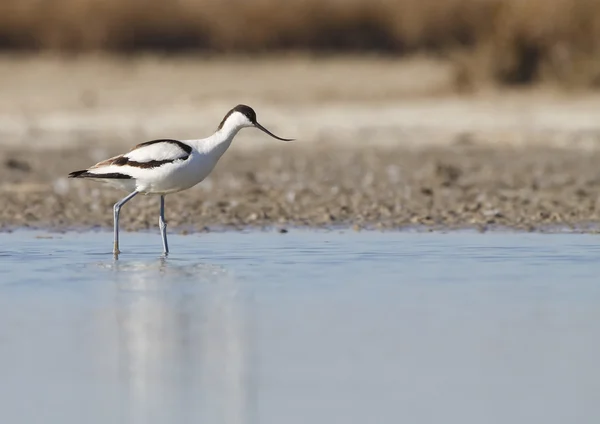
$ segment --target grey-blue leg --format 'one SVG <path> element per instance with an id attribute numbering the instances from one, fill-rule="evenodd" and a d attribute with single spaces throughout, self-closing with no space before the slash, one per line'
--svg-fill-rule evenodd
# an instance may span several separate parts
<path id="1" fill-rule="evenodd" d="M 160 197 L 160 207 L 159 226 L 161 234 L 163 246 L 163 252 L 166 256 L 169 252 L 166 232 L 167 226 L 164 215 L 164 197 L 162 194 Z"/>
<path id="2" fill-rule="evenodd" d="M 114 242 L 113 253 L 116 258 L 120 252 L 119 249 L 119 215 L 121 207 L 139 193 L 136 191 L 130 194 L 118 202 L 114 206 Z"/>

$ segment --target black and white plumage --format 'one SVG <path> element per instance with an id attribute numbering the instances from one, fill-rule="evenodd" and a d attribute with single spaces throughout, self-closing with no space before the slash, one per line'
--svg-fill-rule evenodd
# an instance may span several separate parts
<path id="1" fill-rule="evenodd" d="M 104 182 L 114 187 L 128 191 L 130 194 L 114 205 L 114 253 L 116 258 L 119 252 L 118 235 L 118 224 L 120 207 L 139 193 L 161 195 L 161 212 L 159 220 L 163 242 L 164 254 L 169 253 L 166 237 L 166 224 L 164 218 L 164 196 L 191 188 L 202 181 L 210 174 L 221 157 L 229 147 L 236 134 L 244 127 L 256 127 L 274 138 L 284 141 L 294 140 L 281 138 L 273 134 L 256 121 L 256 114 L 253 109 L 245 105 L 238 105 L 226 114 L 215 133 L 207 138 L 192 140 L 159 139 L 138 144 L 129 152 L 100 162 L 87 169 L 71 172 L 68 178 L 84 178 Z"/>
<path id="2" fill-rule="evenodd" d="M 187 188 L 183 183 L 184 175 L 172 171 L 177 171 L 185 165 L 193 151 L 192 143 L 196 140 L 190 140 L 186 142 L 172 139 L 160 139 L 139 144 L 127 153 L 100 162 L 85 170 L 76 171 L 69 174 L 69 178 L 85 178 L 107 182 L 112 185 L 130 191 L 137 191 L 148 194 L 165 194 Z M 168 184 L 158 185 L 164 177 L 174 173 L 176 178 Z"/>

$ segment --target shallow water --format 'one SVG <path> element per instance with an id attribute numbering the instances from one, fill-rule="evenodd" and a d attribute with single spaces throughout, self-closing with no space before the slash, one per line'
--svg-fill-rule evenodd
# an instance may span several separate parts
<path id="1" fill-rule="evenodd" d="M 0 423 L 333 423 L 399 422 L 422 423 L 596 423 L 600 418 L 600 284 L 600 237 L 582 234 L 309 232 L 293 231 L 288 234 L 264 233 L 215 233 L 170 237 L 172 256 L 161 259 L 159 234 L 123 233 L 121 243 L 124 252 L 119 261 L 112 261 L 110 233 L 56 234 L 21 232 L 0 235 Z"/>

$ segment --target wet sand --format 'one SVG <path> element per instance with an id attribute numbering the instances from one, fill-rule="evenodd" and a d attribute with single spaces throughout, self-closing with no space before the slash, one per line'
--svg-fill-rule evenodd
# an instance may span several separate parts
<path id="1" fill-rule="evenodd" d="M 479 145 L 459 138 L 450 146 L 368 148 L 357 144 L 344 149 L 329 145 L 307 147 L 300 144 L 277 144 L 267 148 L 248 150 L 231 147 L 211 176 L 192 190 L 167 196 L 167 218 L 171 229 L 181 232 L 250 227 L 271 227 L 283 229 L 299 226 L 397 229 L 418 226 L 437 229 L 476 228 L 481 230 L 504 227 L 533 231 L 567 227 L 592 232 L 600 219 L 600 151 L 592 150 L 531 147 L 517 148 Z M 95 161 L 89 150 L 78 149 L 19 152 L 14 149 L 3 149 L 0 153 L 0 173 L 3 204 L 0 214 L 1 228 L 38 227 L 60 230 L 69 229 L 111 228 L 112 222 L 112 205 L 125 194 L 98 182 L 65 179 L 68 172 L 88 166 Z M 159 198 L 152 196 L 139 196 L 122 209 L 122 228 L 133 230 L 157 227 Z M 110 148 L 108 154 L 119 153 Z"/>

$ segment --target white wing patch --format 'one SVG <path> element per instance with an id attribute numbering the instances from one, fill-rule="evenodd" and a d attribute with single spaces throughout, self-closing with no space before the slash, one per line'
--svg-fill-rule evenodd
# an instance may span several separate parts
<path id="1" fill-rule="evenodd" d="M 114 185 L 129 190 L 135 190 L 146 193 L 169 193 L 176 192 L 194 185 L 198 182 L 197 174 L 189 165 L 194 159 L 192 146 L 184 142 L 176 140 L 165 139 L 151 141 L 137 145 L 128 153 L 105 160 L 87 169 L 69 174 L 70 178 L 90 178 L 110 182 Z"/>
<path id="2" fill-rule="evenodd" d="M 156 140 L 140 144 L 135 147 L 129 152 L 123 155 L 117 156 L 98 163 L 87 170 L 88 178 L 91 174 L 106 178 L 138 178 L 143 175 L 148 175 L 146 170 L 161 168 L 161 173 L 168 169 L 173 170 L 173 166 L 188 158 L 192 151 L 192 147 L 178 140 L 169 140 Z"/>
<path id="3" fill-rule="evenodd" d="M 172 161 L 180 159 L 184 159 L 189 155 L 189 151 L 186 151 L 176 143 L 164 141 L 166 142 L 158 142 L 151 144 L 138 146 L 133 150 L 123 155 L 131 161 L 142 163 L 145 163 L 153 161 Z"/>

